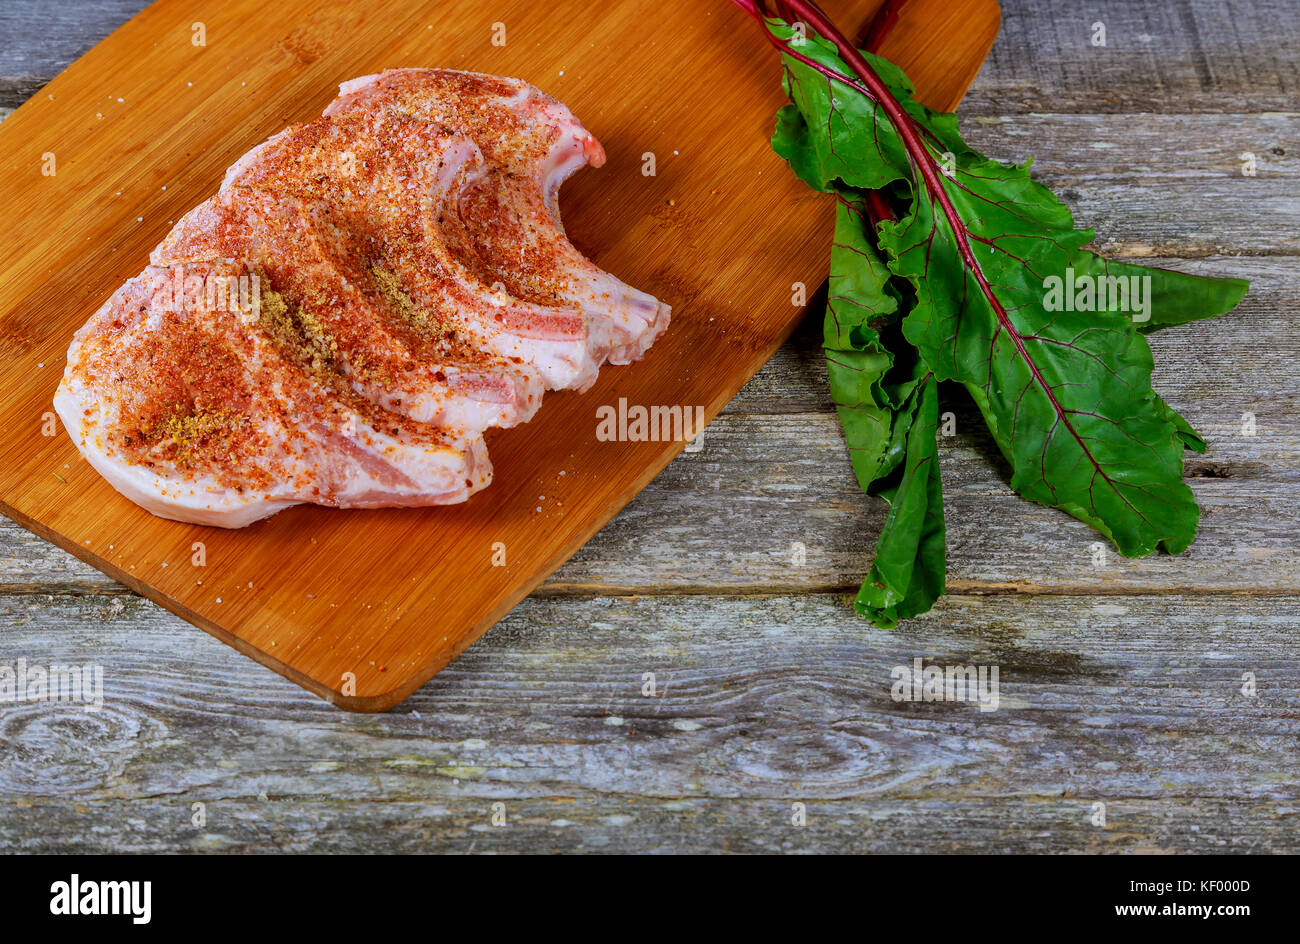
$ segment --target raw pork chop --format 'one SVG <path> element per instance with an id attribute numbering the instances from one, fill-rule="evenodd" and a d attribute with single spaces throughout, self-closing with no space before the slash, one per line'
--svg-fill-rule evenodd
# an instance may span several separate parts
<path id="1" fill-rule="evenodd" d="M 159 516 L 202 524 L 240 527 L 294 503 L 309 502 L 346 507 L 444 504 L 462 501 L 491 480 L 491 469 L 480 433 L 423 424 L 384 410 L 335 381 L 300 350 L 280 342 L 271 331 L 249 330 L 241 313 L 175 298 L 172 270 L 152 266 L 121 288 L 78 332 L 69 351 L 69 368 L 55 398 L 55 407 L 85 457 L 120 492 Z M 228 277 L 246 274 L 238 262 L 188 267 L 185 275 Z M 264 319 L 278 318 L 284 305 L 264 291 L 261 306 Z"/>
<path id="2" fill-rule="evenodd" d="M 346 375 L 357 390 L 384 405 L 422 421 L 485 428 L 491 425 L 511 426 L 531 418 L 544 392 L 541 378 L 525 364 L 483 349 L 476 338 L 465 333 L 460 309 L 417 309 L 411 304 L 390 304 L 385 295 L 397 291 L 391 269 L 372 248 L 358 246 L 355 236 L 333 224 L 320 208 L 287 194 L 236 190 L 223 192 L 186 215 L 152 255 L 153 264 L 172 267 L 228 258 L 242 259 L 315 325 L 331 352 L 330 362 Z M 447 312 L 436 319 L 433 311 Z"/>
<path id="3" fill-rule="evenodd" d="M 670 310 L 654 298 L 627 285 L 588 261 L 567 239 L 558 211 L 558 193 L 562 182 L 587 163 L 599 168 L 605 161 L 604 149 L 563 104 L 521 80 L 449 70 L 398 69 L 342 83 L 339 98 L 326 109 L 326 116 L 384 107 L 442 125 L 476 142 L 492 172 L 477 179 L 462 199 L 462 237 L 448 244 L 486 283 L 499 282 L 516 297 L 544 304 L 577 306 L 608 331 L 608 348 L 597 353 L 620 365 L 640 358 L 668 325 Z"/>
<path id="4" fill-rule="evenodd" d="M 396 289 L 424 310 L 456 318 L 456 329 L 479 348 L 522 360 L 538 370 L 550 389 L 585 388 L 595 381 L 601 353 L 590 351 L 587 322 L 582 312 L 570 307 L 546 307 L 515 299 L 467 270 L 448 250 L 443 231 L 459 219 L 462 196 L 467 188 L 489 173 L 478 148 L 462 137 L 456 145 L 440 125 L 383 109 L 322 119 L 276 136 L 227 175 L 222 195 L 251 188 L 283 194 L 315 193 L 313 208 L 361 244 L 346 255 L 384 270 Z M 438 162 L 428 160 L 431 153 L 440 154 Z"/>
<path id="5" fill-rule="evenodd" d="M 602 164 L 605 152 L 564 106 L 523 82 L 458 72 L 399 70 L 349 82 L 322 117 L 274 136 L 233 164 L 219 193 L 185 216 L 152 254 L 150 267 L 119 289 L 74 337 L 54 406 L 81 452 L 114 487 L 156 515 L 203 524 L 240 527 L 298 502 L 357 508 L 461 502 L 490 482 L 491 470 L 481 432 L 531 419 L 545 389 L 588 388 L 602 362 L 638 359 L 668 325 L 669 308 L 595 267 L 570 245 L 559 219 L 556 195 L 562 181 L 585 163 Z M 251 287 L 237 303 L 210 286 L 236 286 Z"/>

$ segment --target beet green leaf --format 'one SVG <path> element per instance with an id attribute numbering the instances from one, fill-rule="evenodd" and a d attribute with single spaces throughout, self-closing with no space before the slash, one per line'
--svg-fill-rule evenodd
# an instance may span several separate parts
<path id="1" fill-rule="evenodd" d="M 793 103 L 781 112 L 773 145 L 801 179 L 819 190 L 841 193 L 836 250 L 859 257 L 862 243 L 878 249 L 858 274 L 832 259 L 832 277 L 842 283 L 869 282 L 882 300 L 902 296 L 875 272 L 882 255 L 890 273 L 909 282 L 912 295 L 902 330 L 936 380 L 958 381 L 970 392 L 1013 471 L 1011 486 L 1027 498 L 1067 511 L 1108 536 L 1125 556 L 1186 549 L 1195 535 L 1199 510 L 1182 477 L 1182 450 L 1205 444 L 1151 387 L 1152 356 L 1143 334 L 1152 330 L 1222 313 L 1239 301 L 1247 285 L 1239 280 L 1210 279 L 1104 260 L 1083 248 L 1094 234 L 1077 228 L 1068 209 L 1022 167 L 989 160 L 963 143 L 954 116 L 934 113 L 915 102 L 905 75 L 885 60 L 867 55 L 848 66 L 832 43 L 813 35 L 796 47 L 787 47 L 785 85 Z M 832 380 L 842 418 L 849 403 L 856 429 L 846 428 L 860 482 L 880 472 L 884 423 L 878 410 L 899 408 L 882 397 L 883 375 L 893 358 L 882 358 L 879 335 L 854 326 L 836 338 L 856 358 L 843 369 L 857 372 L 856 382 Z M 915 508 L 938 501 L 937 470 L 931 499 L 930 463 L 909 438 L 904 476 L 889 512 L 907 506 L 916 544 L 924 545 L 925 516 L 916 518 Z M 898 208 L 897 218 L 848 238 L 844 190 L 885 189 Z M 900 570 L 883 584 L 904 598 L 913 588 Z M 788 27 L 772 25 L 776 37 L 789 39 Z M 913 405 L 924 418 L 928 393 Z"/>

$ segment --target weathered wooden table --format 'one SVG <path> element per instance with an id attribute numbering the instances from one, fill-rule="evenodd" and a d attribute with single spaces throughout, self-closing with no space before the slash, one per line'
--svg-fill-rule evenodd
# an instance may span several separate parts
<path id="1" fill-rule="evenodd" d="M 829 400 L 815 316 L 707 430 L 703 451 L 682 456 L 530 600 L 415 696 L 385 716 L 354 716 L 334 709 L 6 520 L 0 520 L 0 663 L 97 662 L 106 673 L 103 710 L 46 703 L 0 705 L 0 851 L 1300 851 L 1300 560 L 1300 369 L 1294 324 L 1300 292 L 1300 12 L 1291 0 L 1100 3 L 1063 12 L 1052 0 L 1004 0 L 1003 34 L 961 111 L 969 141 L 998 158 L 1037 157 L 1036 173 L 1095 228 L 1102 252 L 1198 272 L 1246 276 L 1255 283 L 1243 306 L 1225 318 L 1155 335 L 1159 388 L 1212 442 L 1188 470 L 1204 514 L 1199 540 L 1186 555 L 1131 561 L 1092 550 L 1099 536 L 1074 520 L 1015 498 L 977 415 L 957 409 L 957 434 L 941 443 L 949 531 L 950 593 L 930 614 L 887 633 L 856 619 L 849 604 L 884 516 L 881 503 L 857 491 Z M 11 0 L 0 7 L 0 109 L 9 110 L 141 6 L 140 0 L 93 0 L 73 5 Z M 890 670 L 915 660 L 1000 666 L 1001 708 L 985 714 L 969 704 L 893 702 Z"/>

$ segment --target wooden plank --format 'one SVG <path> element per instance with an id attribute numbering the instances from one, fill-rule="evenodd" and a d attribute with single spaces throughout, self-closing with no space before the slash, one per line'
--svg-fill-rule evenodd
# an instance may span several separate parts
<path id="1" fill-rule="evenodd" d="M 1297 254 L 1300 247 L 1300 113 L 1217 115 L 1140 115 L 1117 120 L 1109 115 L 964 116 L 961 126 L 967 142 L 995 159 L 1020 163 L 1032 157 L 1034 175 L 1069 205 L 1079 225 L 1097 229 L 1096 250 L 1111 256 L 1186 256 L 1239 253 L 1247 255 Z M 1243 154 L 1253 155 L 1253 175 L 1243 174 Z"/>
<path id="2" fill-rule="evenodd" d="M 394 705 L 449 662 L 576 550 L 680 451 L 683 442 L 603 443 L 588 420 L 590 404 L 672 404 L 714 415 L 779 347 L 798 317 L 789 300 L 773 306 L 765 287 L 812 279 L 823 265 L 829 218 L 767 146 L 772 114 L 781 100 L 777 65 L 760 33 L 727 10 L 700 17 L 695 6 L 515 4 L 485 20 L 481 7 L 394 5 L 384 17 L 313 0 L 301 0 L 268 19 L 254 0 L 213 6 L 194 0 L 160 0 L 110 37 L 0 125 L 0 182 L 16 211 L 0 242 L 9 264 L 0 274 L 0 438 L 0 511 L 232 645 L 343 707 L 374 712 Z M 650 361 L 605 373 L 585 397 L 557 395 L 533 423 L 491 437 L 496 483 L 468 504 L 452 508 L 344 513 L 301 506 L 233 534 L 162 521 L 127 503 L 76 456 L 67 438 L 38 435 L 71 333 L 140 262 L 179 214 L 211 193 L 222 167 L 291 118 L 315 114 L 340 80 L 412 60 L 534 78 L 570 104 L 605 140 L 610 161 L 603 174 L 583 175 L 566 189 L 568 231 L 599 263 L 672 304 L 679 314 Z M 939 54 L 949 66 L 933 103 L 955 105 L 991 42 L 998 11 L 993 0 L 966 0 L 967 30 L 938 45 L 885 47 L 900 61 Z M 846 22 L 864 21 L 878 4 L 847 0 L 835 7 Z M 491 22 L 509 21 L 515 40 L 492 46 Z M 209 46 L 194 47 L 189 24 L 203 19 Z M 641 174 L 644 151 L 661 153 L 657 175 Z M 57 153 L 58 176 L 41 176 L 42 154 Z M 203 576 L 189 566 L 196 542 L 205 545 Z"/>
<path id="3" fill-rule="evenodd" d="M 1183 596 L 1162 593 L 1104 602 L 1076 597 L 950 598 L 902 631 L 882 632 L 862 623 L 838 596 L 530 600 L 395 712 L 366 718 L 340 714 L 139 599 L 0 598 L 5 623 L 22 627 L 22 654 L 37 663 L 96 661 L 104 668 L 106 705 L 97 713 L 66 704 L 9 705 L 0 735 L 0 846 L 31 851 L 342 850 L 737 850 L 904 851 L 927 848 L 975 851 L 1300 851 L 1296 821 L 1300 661 L 1291 656 L 1300 618 L 1293 597 Z M 934 664 L 999 665 L 999 709 L 986 713 L 967 703 L 903 703 L 891 699 L 892 669 L 920 657 Z M 792 802 L 806 802 L 811 825 L 801 832 L 788 825 Z M 509 828 L 490 827 L 494 802 L 505 803 Z M 1090 825 L 1095 802 L 1106 803 L 1107 828 Z M 657 697 L 641 695 L 644 672 L 655 672 Z M 205 828 L 189 825 L 195 802 L 205 804 Z M 1242 693 L 1245 672 L 1256 673 L 1257 695 Z"/>
<path id="4" fill-rule="evenodd" d="M 672 466 L 655 491 L 645 494 L 541 587 L 546 593 L 655 592 L 703 593 L 725 588 L 735 592 L 856 590 L 866 570 L 886 511 L 879 502 L 863 497 L 854 484 L 833 420 L 816 415 L 796 415 L 750 421 L 734 420 L 711 430 L 703 469 L 683 482 Z M 948 529 L 948 592 L 981 594 L 1053 591 L 1101 597 L 1162 589 L 1178 592 L 1286 592 L 1298 585 L 1300 562 L 1295 551 L 1293 514 L 1300 483 L 1267 478 L 1257 481 L 1225 471 L 1189 480 L 1204 513 L 1197 541 L 1185 555 L 1122 559 L 1097 534 L 1081 524 L 1015 496 L 990 463 L 990 445 L 943 444 L 940 451 Z"/>
<path id="5" fill-rule="evenodd" d="M 1007 798 L 989 802 L 941 799 L 796 801 L 727 797 L 703 799 L 624 796 L 560 797 L 503 801 L 488 797 L 429 803 L 405 799 L 333 800 L 325 790 L 307 797 L 269 793 L 265 799 L 225 799 L 204 806 L 210 819 L 201 831 L 188 825 L 193 812 L 170 796 L 34 803 L 8 813 L 16 840 L 7 848 L 46 853 L 239 852 L 541 854 L 577 853 L 668 854 L 746 853 L 863 854 L 970 853 L 995 854 L 1295 854 L 1295 815 L 1285 804 L 1199 796 L 1147 800 L 1115 799 L 1106 804 L 1107 828 L 1092 827 L 1093 798 Z M 790 825 L 793 802 L 802 802 L 809 826 L 798 830 Z M 505 802 L 506 829 L 491 825 L 493 803 Z M 67 824 L 57 833 L 50 833 L 50 823 Z"/>
<path id="6" fill-rule="evenodd" d="M 204 800 L 205 826 L 193 828 L 190 794 L 28 801 L 5 812 L 6 849 L 31 853 L 176 853 L 495 854 L 706 854 L 710 853 L 875 854 L 961 853 L 984 854 L 1296 854 L 1296 816 L 1288 802 L 1200 796 L 1108 800 L 1106 828 L 1091 826 L 1096 794 L 1082 796 L 948 800 L 938 797 L 814 800 L 777 798 L 610 795 L 501 798 L 497 792 L 426 801 L 402 797 L 335 800 L 323 785 L 303 796 L 269 779 L 267 794 Z M 790 825 L 794 802 L 803 804 L 807 827 Z M 492 825 L 493 805 L 504 802 L 505 829 Z"/>
<path id="7" fill-rule="evenodd" d="M 1121 114 L 1139 112 L 1228 112 L 1295 111 L 1296 92 L 1300 85 L 1300 63 L 1292 51 L 1300 46 L 1300 19 L 1291 0 L 1261 0 L 1228 4 L 1207 0 L 1172 3 L 1133 3 L 1129 0 L 1099 0 L 1084 7 L 1063 5 L 1053 0 L 1023 0 L 1006 6 L 1001 37 L 964 107 L 969 113 L 1076 112 Z M 1105 26 L 1105 46 L 1092 44 L 1097 22 Z"/>

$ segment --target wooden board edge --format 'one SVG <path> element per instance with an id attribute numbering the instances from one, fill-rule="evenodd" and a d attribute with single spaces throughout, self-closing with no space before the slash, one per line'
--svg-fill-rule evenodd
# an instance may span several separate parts
<path id="1" fill-rule="evenodd" d="M 924 94 L 917 94 L 917 100 L 934 110 L 945 113 L 954 112 L 966 95 L 987 58 L 1001 30 L 1002 10 L 999 0 L 967 0 L 967 6 L 974 5 L 970 18 L 970 28 L 973 32 L 969 47 L 978 51 L 979 66 L 959 88 L 955 89 L 947 99 L 931 100 Z M 918 11 L 931 2 L 940 8 L 947 7 L 951 0 L 903 0 L 899 17 L 916 16 Z M 876 17 L 884 17 L 888 12 L 888 4 Z"/>
<path id="2" fill-rule="evenodd" d="M 139 20 L 149 15 L 155 3 L 151 2 L 81 53 L 67 65 L 36 90 L 25 100 L 12 110 L 0 124 L 0 128 L 21 127 L 23 121 L 34 108 L 42 93 L 50 93 L 59 91 L 58 85 L 70 71 L 79 66 L 89 57 Z"/>
<path id="3" fill-rule="evenodd" d="M 306 686 L 339 707 L 356 712 L 382 712 L 400 703 L 425 684 L 485 634 L 557 570 L 609 522 L 684 450 L 686 443 L 675 443 L 654 463 L 650 464 L 625 495 L 619 497 L 609 514 L 560 550 L 538 570 L 535 578 L 525 582 L 477 625 L 461 635 L 454 646 L 441 657 L 414 673 L 411 678 L 385 692 L 370 696 L 350 696 L 326 687 L 323 695 L 320 683 Z M 757 369 L 726 395 L 717 399 L 706 408 L 706 428 L 727 404 L 790 338 L 811 309 L 806 307 L 801 314 L 788 322 L 771 345 L 762 350 Z M 982 18 L 978 44 L 981 68 L 1000 31 L 1002 10 L 998 0 L 972 0 L 982 5 L 986 15 Z M 942 110 L 954 111 L 979 73 L 977 68 L 954 96 L 956 100 Z M 261 651 L 256 649 L 255 660 L 276 669 L 274 659 L 263 660 Z M 286 677 L 293 678 L 288 672 L 282 672 Z"/>
<path id="4" fill-rule="evenodd" d="M 646 466 L 626 491 L 610 504 L 608 513 L 594 518 L 590 526 L 579 531 L 481 621 L 460 634 L 455 644 L 430 662 L 383 691 L 367 695 L 349 695 L 310 676 L 244 640 L 82 546 L 49 529 L 0 499 L 0 512 L 16 523 L 255 661 L 333 705 L 357 713 L 380 713 L 402 702 L 452 662 L 528 596 L 618 514 L 624 507 L 686 447 L 684 443 L 673 443 Z M 705 407 L 706 425 L 715 419 L 724 407 L 791 336 L 807 313 L 808 309 L 792 319 L 756 355 L 755 370 L 718 395 Z M 999 33 L 1002 12 L 998 0 L 978 0 L 992 15 L 985 21 L 980 43 L 982 49 L 981 66 Z M 122 24 L 92 49 L 104 44 L 149 12 L 149 6 Z M 88 56 L 89 51 L 55 76 L 44 88 L 51 88 Z M 11 113 L 5 124 L 14 128 L 13 119 L 37 99 L 35 94 Z M 978 69 L 970 77 L 947 110 L 955 108 L 976 77 Z"/>
<path id="5" fill-rule="evenodd" d="M 609 514 L 597 517 L 559 549 L 525 581 L 476 624 L 458 635 L 455 644 L 425 665 L 403 677 L 390 688 L 367 695 L 350 695 L 289 665 L 210 620 L 85 547 L 52 530 L 0 498 L 0 513 L 42 538 L 255 661 L 335 706 L 357 713 L 385 712 L 410 696 L 464 652 L 528 596 L 604 527 L 684 450 L 686 442 L 671 442 L 610 505 Z M 705 408 L 706 427 L 738 391 L 739 387 L 728 395 L 716 398 Z M 800 322 L 794 318 L 779 340 L 764 355 L 764 364 L 787 339 Z"/>
<path id="6" fill-rule="evenodd" d="M 988 10 L 989 17 L 982 25 L 983 32 L 978 43 L 980 51 L 980 67 L 961 88 L 956 100 L 951 102 L 945 110 L 953 113 L 969 91 L 987 59 L 1000 33 L 1002 24 L 1002 9 L 999 0 L 983 0 Z"/>

